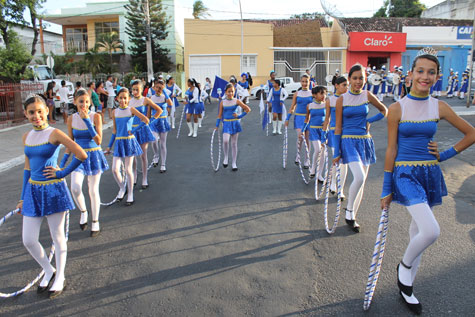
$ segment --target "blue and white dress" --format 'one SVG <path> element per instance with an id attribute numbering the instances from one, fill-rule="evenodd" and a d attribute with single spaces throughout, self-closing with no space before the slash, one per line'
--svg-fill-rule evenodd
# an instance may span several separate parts
<path id="1" fill-rule="evenodd" d="M 342 131 L 341 142 L 341 157 L 344 165 L 351 162 L 361 162 L 366 166 L 367 166 L 376 162 L 376 157 L 373 139 L 370 134 L 367 133 L 367 116 L 369 112 L 369 104 L 366 89 L 357 94 L 349 91 L 343 95 Z"/>
<path id="2" fill-rule="evenodd" d="M 231 135 L 241 132 L 242 130 L 239 119 L 233 116 L 238 113 L 238 108 L 241 108 L 237 104 L 237 98 L 229 99 L 222 99 L 223 109 L 222 117 L 223 125 L 223 133 L 227 133 Z"/>
<path id="3" fill-rule="evenodd" d="M 101 173 L 109 169 L 107 161 L 101 147 L 95 143 L 89 132 L 85 123 L 78 113 L 72 114 L 72 131 L 75 142 L 83 148 L 88 155 L 87 159 L 82 162 L 76 169 L 75 171 L 89 176 Z M 89 117 L 92 123 L 94 123 L 95 112 L 89 111 Z"/>
<path id="4" fill-rule="evenodd" d="M 328 146 L 334 148 L 335 141 L 334 140 L 334 135 L 336 123 L 336 103 L 340 95 L 339 95 L 335 93 L 335 94 L 329 97 L 330 109 L 330 126 L 328 134 Z"/>
<path id="5" fill-rule="evenodd" d="M 297 105 L 294 114 L 295 115 L 294 120 L 294 129 L 303 129 L 306 115 L 307 113 L 307 107 L 313 100 L 311 90 L 301 90 L 296 92 L 297 95 L 296 100 Z"/>
<path id="6" fill-rule="evenodd" d="M 139 117 L 135 116 L 134 117 L 132 126 L 134 130 L 135 128 L 134 135 L 137 141 L 141 145 L 150 142 L 152 142 L 156 140 L 152 133 L 152 131 L 149 125 L 143 125 L 139 128 L 137 128 L 142 122 Z M 138 98 L 133 97 L 129 102 L 129 107 L 135 108 L 138 111 L 145 116 L 147 116 L 148 108 L 147 106 L 143 104 L 145 98 L 143 97 Z"/>
<path id="7" fill-rule="evenodd" d="M 134 135 L 128 133 L 132 131 L 133 119 L 135 118 L 131 112 L 131 108 L 127 107 L 123 108 L 119 107 L 114 110 L 114 114 L 116 127 L 116 135 L 114 149 L 114 157 L 122 157 L 139 156 L 143 154 L 142 150 Z"/>
<path id="8" fill-rule="evenodd" d="M 176 84 L 174 84 L 171 86 L 166 85 L 165 87 L 169 96 L 175 95 L 175 97 L 171 98 L 175 108 L 180 106 L 180 104 L 178 101 L 177 96 L 181 95 L 182 91 Z"/>
<path id="9" fill-rule="evenodd" d="M 154 103 L 160 107 L 163 111 L 160 116 L 156 119 L 152 121 L 151 126 L 152 131 L 156 133 L 165 133 L 170 131 L 170 126 L 167 118 L 168 116 L 168 106 L 167 101 L 169 98 L 168 94 L 163 91 L 159 96 L 157 93 L 152 96 L 151 99 Z M 152 118 L 156 114 L 156 110 L 152 108 Z"/>
<path id="10" fill-rule="evenodd" d="M 75 208 L 73 200 L 64 178 L 58 179 L 48 179 L 43 174 L 43 170 L 49 166 L 58 167 L 57 163 L 60 147 L 49 142 L 49 138 L 51 134 L 55 129 L 51 127 L 40 130 L 35 129 L 29 132 L 25 140 L 24 149 L 25 155 L 28 157 L 31 175 L 24 192 L 23 200 L 22 215 L 30 217 L 41 217 L 60 212 L 64 212 Z"/>
<path id="11" fill-rule="evenodd" d="M 276 89 L 272 88 L 269 93 L 269 95 L 267 99 L 267 102 L 271 102 L 272 110 L 273 114 L 274 113 L 280 114 L 283 113 L 283 108 L 284 102 L 288 96 L 288 95 L 287 91 L 283 88 L 278 89 L 280 90 L 274 90 Z"/>
<path id="12" fill-rule="evenodd" d="M 188 89 L 185 94 L 187 101 L 188 99 L 188 103 L 186 106 L 186 113 L 191 114 L 201 114 L 202 111 L 199 110 L 201 110 L 198 104 L 200 96 L 199 97 L 199 92 L 198 88 L 195 87 L 192 91 Z"/>
<path id="13" fill-rule="evenodd" d="M 321 103 L 313 102 L 308 105 L 310 115 L 309 126 L 309 141 L 322 141 L 326 138 L 325 134 L 326 134 L 323 130 L 323 125 L 325 120 L 326 114 L 326 103 Z"/>
<path id="14" fill-rule="evenodd" d="M 398 146 L 393 175 L 393 201 L 406 206 L 422 203 L 426 203 L 430 206 L 438 205 L 442 203 L 442 197 L 447 195 L 447 191 L 446 186 L 439 163 L 435 155 L 430 154 L 428 148 L 428 144 L 433 138 L 437 130 L 437 124 L 439 120 L 439 107 L 437 99 L 431 97 L 419 98 L 410 94 L 399 101 L 401 108 L 401 118 L 398 128 Z"/>

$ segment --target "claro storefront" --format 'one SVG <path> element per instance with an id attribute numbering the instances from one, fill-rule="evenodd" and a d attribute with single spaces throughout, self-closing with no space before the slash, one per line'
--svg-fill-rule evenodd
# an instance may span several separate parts
<path id="1" fill-rule="evenodd" d="M 349 32 L 349 42 L 347 52 L 347 70 L 348 72 L 352 65 L 359 63 L 365 66 L 375 66 L 379 70 L 384 64 L 387 69 L 392 69 L 394 65 L 401 66 L 402 53 L 406 51 L 406 33 L 369 32 Z"/>

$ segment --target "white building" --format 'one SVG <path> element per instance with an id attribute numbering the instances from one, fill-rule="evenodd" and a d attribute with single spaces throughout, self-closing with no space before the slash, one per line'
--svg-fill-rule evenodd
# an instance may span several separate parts
<path id="1" fill-rule="evenodd" d="M 466 19 L 473 20 L 474 16 L 475 4 L 475 0 L 447 0 L 438 4 L 423 11 L 421 17 L 424 18 L 429 18 L 452 19 Z"/>
<path id="2" fill-rule="evenodd" d="M 61 34 L 56 33 L 45 30 L 43 32 L 43 43 L 41 42 L 41 38 L 39 34 L 36 46 L 36 53 L 34 57 L 41 57 L 43 53 L 50 55 L 51 52 L 56 55 L 63 53 L 63 39 Z M 18 35 L 20 40 L 26 47 L 30 52 L 34 36 L 33 28 L 28 26 L 22 27 L 14 25 L 11 30 L 15 31 Z M 0 47 L 5 47 L 5 45 L 2 38 L 0 38 Z"/>

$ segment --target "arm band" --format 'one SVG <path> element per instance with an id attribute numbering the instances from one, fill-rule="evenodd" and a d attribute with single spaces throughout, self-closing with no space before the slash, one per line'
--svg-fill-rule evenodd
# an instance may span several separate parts
<path id="1" fill-rule="evenodd" d="M 75 169 L 83 162 L 75 157 L 71 160 L 73 161 L 63 170 L 61 170 L 56 172 L 56 177 L 59 178 L 63 178 L 65 177 L 75 170 Z"/>
<path id="2" fill-rule="evenodd" d="M 384 177 L 382 191 L 381 195 L 381 199 L 385 198 L 392 194 L 393 190 L 393 172 L 384 171 Z"/>
<path id="3" fill-rule="evenodd" d="M 91 118 L 84 118 L 86 119 L 82 119 L 86 125 L 90 135 L 93 139 L 97 134 L 97 133 L 90 119 Z"/>
<path id="4" fill-rule="evenodd" d="M 59 166 L 62 170 L 63 169 L 70 156 L 70 154 L 68 153 L 66 153 L 64 154 Z"/>
<path id="5" fill-rule="evenodd" d="M 216 120 L 216 127 L 218 128 L 220 125 L 221 120 L 222 119 L 218 118 Z"/>
<path id="6" fill-rule="evenodd" d="M 370 117 L 367 121 L 367 122 L 372 123 L 376 121 L 378 121 L 384 118 L 384 115 L 381 113 L 379 113 L 374 116 Z"/>
<path id="7" fill-rule="evenodd" d="M 288 113 L 286 119 L 286 121 L 289 121 L 291 117 L 292 114 L 290 113 Z"/>
<path id="8" fill-rule="evenodd" d="M 335 133 L 334 138 L 334 158 L 340 157 L 341 155 L 341 148 L 340 150 L 341 142 L 341 135 L 336 135 Z"/>
<path id="9" fill-rule="evenodd" d="M 236 118 L 240 119 L 247 115 L 247 112 L 244 112 Z"/>
<path id="10" fill-rule="evenodd" d="M 116 134 L 112 134 L 111 137 L 110 141 L 108 145 L 109 148 L 112 148 L 113 145 L 116 137 Z"/>
<path id="11" fill-rule="evenodd" d="M 31 171 L 28 169 L 24 169 L 23 178 L 23 185 L 21 195 L 21 200 L 23 201 L 26 188 L 26 187 L 31 175 Z"/>
<path id="12" fill-rule="evenodd" d="M 449 149 L 444 151 L 439 154 L 439 162 L 441 162 L 449 159 L 458 154 L 458 153 L 453 146 Z"/>

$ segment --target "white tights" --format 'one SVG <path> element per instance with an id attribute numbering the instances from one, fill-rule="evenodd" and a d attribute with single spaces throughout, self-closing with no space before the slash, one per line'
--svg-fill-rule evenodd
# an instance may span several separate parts
<path id="1" fill-rule="evenodd" d="M 91 204 L 92 218 L 93 222 L 99 220 L 100 206 L 100 199 L 99 186 L 102 173 L 99 173 L 95 175 L 91 175 L 87 176 L 88 187 Z M 82 190 L 82 186 L 84 179 L 86 175 L 79 172 L 71 172 L 71 192 L 74 199 L 78 207 L 81 212 L 85 212 L 87 210 L 84 196 Z"/>
<path id="2" fill-rule="evenodd" d="M 319 179 L 323 178 L 322 173 L 324 167 L 324 163 L 326 158 L 326 155 L 321 155 L 319 164 L 319 168 L 317 172 L 316 170 L 317 160 L 319 154 L 322 150 L 321 146 L 321 142 L 318 140 L 314 141 L 312 141 L 312 145 L 314 150 L 312 160 L 311 174 L 318 174 L 316 175 Z"/>
<path id="3" fill-rule="evenodd" d="M 342 194 L 344 197 L 343 192 L 346 180 L 347 172 L 347 164 L 343 164 L 341 160 L 340 161 L 340 182 Z M 331 190 L 336 192 L 337 190 L 336 175 L 337 175 L 335 166 L 332 171 Z M 334 157 L 334 148 L 330 148 L 332 149 L 332 157 Z"/>
<path id="4" fill-rule="evenodd" d="M 140 145 L 143 153 L 140 157 L 142 166 L 141 165 L 142 171 L 142 185 L 148 185 L 148 158 L 147 154 L 148 148 L 148 143 L 145 143 Z M 138 182 L 137 181 L 137 163 L 138 157 L 135 157 L 133 164 L 134 178 L 134 183 Z"/>
<path id="5" fill-rule="evenodd" d="M 124 166 L 127 179 L 127 189 L 128 187 L 127 201 L 129 202 L 133 201 L 133 184 L 134 180 L 133 169 L 133 161 L 134 157 L 113 157 L 112 170 L 113 175 L 116 181 L 119 186 L 119 197 L 122 197 L 125 191 L 125 186 L 123 186 L 123 178 L 120 171 L 121 166 L 121 162 L 124 162 Z"/>
<path id="6" fill-rule="evenodd" d="M 346 215 L 346 219 L 354 220 L 358 211 L 363 195 L 365 182 L 369 171 L 369 165 L 365 166 L 362 162 L 350 162 L 348 164 L 353 176 L 353 180 L 351 184 L 349 189 L 347 209 Z"/>
<path id="7" fill-rule="evenodd" d="M 167 152 L 167 136 L 168 132 L 160 133 L 155 133 L 154 131 L 154 134 L 158 140 L 153 142 L 152 145 L 153 150 L 154 154 L 154 159 L 159 157 L 158 154 L 159 146 L 160 148 L 160 155 L 162 159 L 161 166 L 164 167 L 166 166 Z M 158 163 L 158 158 L 156 162 Z M 159 143 L 160 145 L 157 144 Z"/>
<path id="8" fill-rule="evenodd" d="M 297 152 L 295 161 L 297 162 L 298 161 L 300 157 L 300 153 L 303 142 L 302 134 L 301 129 L 296 129 L 297 135 L 298 136 L 297 139 L 296 144 L 297 148 Z M 304 165 L 306 166 L 310 166 L 309 157 L 308 155 L 305 159 Z M 307 134 L 306 132 L 305 137 L 307 144 L 308 148 L 310 145 L 308 137 L 308 132 Z"/>
<path id="9" fill-rule="evenodd" d="M 45 275 L 39 286 L 47 286 L 50 279 L 55 271 L 54 267 L 50 263 L 46 253 L 39 241 L 40 228 L 44 217 L 33 217 L 23 216 L 23 224 L 22 237 L 24 246 L 45 272 Z M 64 228 L 66 211 L 46 216 L 52 239 L 54 244 L 55 250 L 56 275 L 55 280 L 50 290 L 62 290 L 65 277 L 64 274 L 67 255 L 67 245 Z"/>
<path id="10" fill-rule="evenodd" d="M 412 219 L 409 230 L 410 240 L 402 260 L 404 264 L 411 267 L 409 270 L 400 264 L 398 276 L 401 283 L 408 286 L 412 286 L 420 263 L 422 254 L 424 250 L 434 243 L 440 235 L 440 228 L 438 223 L 434 216 L 432 211 L 429 205 L 425 203 L 421 203 L 415 205 L 407 206 L 408 211 L 412 217 Z M 411 303 L 418 303 L 417 298 L 413 295 L 410 297 L 404 296 L 406 300 Z"/>
<path id="11" fill-rule="evenodd" d="M 239 133 L 238 133 L 231 135 L 227 133 L 223 133 L 223 143 L 224 157 L 223 164 L 228 164 L 229 140 L 230 141 L 231 139 L 232 159 L 232 168 L 237 168 L 237 162 L 238 146 L 237 141 L 238 143 L 238 137 Z"/>

